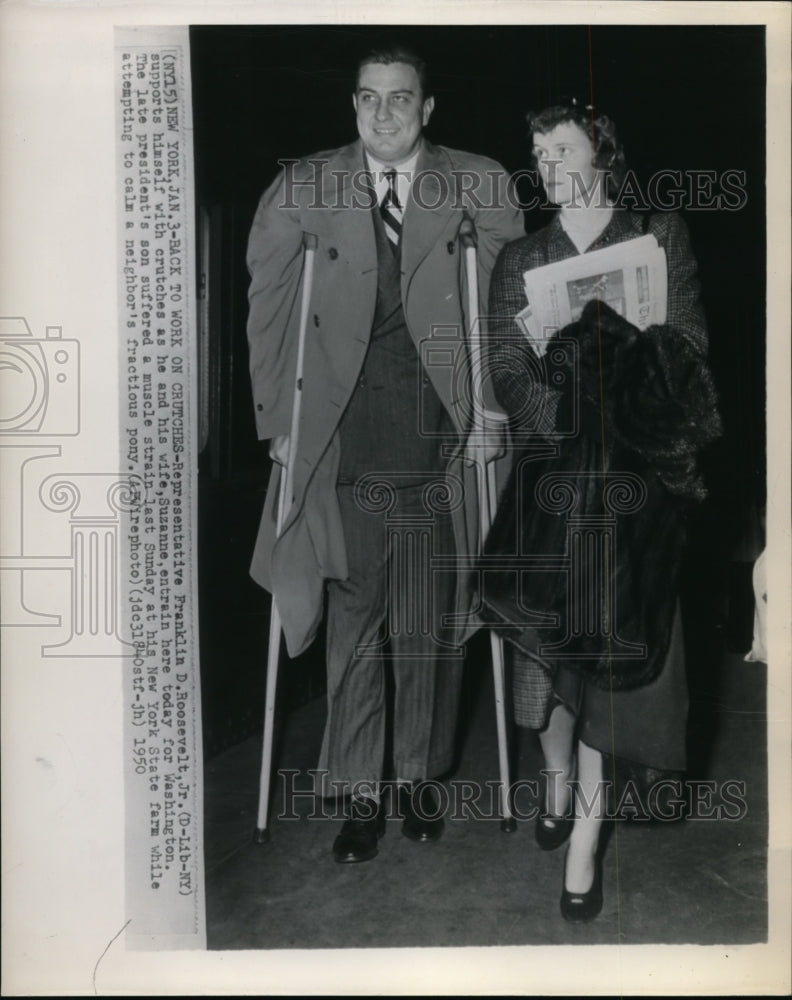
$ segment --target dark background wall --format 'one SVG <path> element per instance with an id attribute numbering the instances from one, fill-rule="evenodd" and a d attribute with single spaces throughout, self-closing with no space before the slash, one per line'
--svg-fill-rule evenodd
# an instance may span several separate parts
<path id="1" fill-rule="evenodd" d="M 643 187 L 656 170 L 744 171 L 746 199 L 739 211 L 684 210 L 698 261 L 711 338 L 711 361 L 721 397 L 726 433 L 706 458 L 711 497 L 693 521 L 687 581 L 693 615 L 720 616 L 738 634 L 750 621 L 750 607 L 735 599 L 735 567 L 755 556 L 757 513 L 764 501 L 765 161 L 765 44 L 763 27 L 447 26 L 406 29 L 432 65 L 437 105 L 427 133 L 433 141 L 495 157 L 511 172 L 529 167 L 524 112 L 543 107 L 562 95 L 578 94 L 612 116 L 624 142 L 629 163 Z M 357 137 L 351 99 L 356 59 L 382 28 L 293 26 L 207 27 L 191 29 L 197 201 L 209 321 L 202 357 L 205 444 L 200 457 L 201 650 L 206 751 L 210 755 L 256 731 L 261 725 L 269 598 L 248 578 L 247 570 L 269 471 L 266 445 L 256 441 L 247 369 L 245 241 L 258 197 L 278 171 L 277 161 L 341 145 Z M 293 705 L 322 692 L 322 650 L 318 646 L 284 671 L 280 705 Z M 546 224 L 548 212 L 537 209 L 525 213 L 528 232 Z M 523 198 L 531 195 L 531 186 L 520 185 Z"/>

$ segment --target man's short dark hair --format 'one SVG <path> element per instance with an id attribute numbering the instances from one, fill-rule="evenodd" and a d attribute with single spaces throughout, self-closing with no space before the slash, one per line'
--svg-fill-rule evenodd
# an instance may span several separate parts
<path id="1" fill-rule="evenodd" d="M 376 64 L 382 64 L 403 63 L 411 66 L 416 70 L 421 90 L 421 99 L 425 100 L 431 96 L 433 92 L 426 61 L 420 53 L 407 41 L 399 39 L 385 39 L 372 46 L 359 60 L 356 73 L 355 90 L 358 91 L 361 72 L 365 65 Z"/>

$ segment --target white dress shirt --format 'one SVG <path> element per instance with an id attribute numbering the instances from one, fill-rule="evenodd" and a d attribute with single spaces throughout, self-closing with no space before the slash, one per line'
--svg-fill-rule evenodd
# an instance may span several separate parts
<path id="1" fill-rule="evenodd" d="M 389 170 L 396 170 L 396 192 L 402 211 L 406 209 L 420 151 L 417 152 L 408 160 L 395 167 L 376 160 L 367 152 L 366 157 L 369 169 L 372 176 L 378 204 L 381 204 L 389 185 L 384 173 Z"/>

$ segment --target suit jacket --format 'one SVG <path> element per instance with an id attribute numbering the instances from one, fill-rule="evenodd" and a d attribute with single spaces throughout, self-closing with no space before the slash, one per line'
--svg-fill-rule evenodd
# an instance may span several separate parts
<path id="1" fill-rule="evenodd" d="M 295 656 L 311 642 L 323 614 L 324 580 L 347 577 L 346 549 L 335 487 L 339 460 L 338 425 L 359 376 L 369 342 L 377 292 L 377 254 L 370 205 L 363 182 L 366 167 L 361 140 L 346 147 L 314 155 L 287 167 L 262 196 L 252 227 L 248 246 L 250 367 L 259 438 L 266 439 L 290 432 L 299 325 L 304 231 L 318 238 L 304 359 L 302 412 L 294 474 L 294 500 L 280 537 L 275 539 L 279 467 L 273 470 L 251 568 L 252 577 L 275 595 L 290 655 Z M 480 300 L 487 301 L 488 277 L 502 245 L 524 234 L 521 214 L 507 194 L 508 178 L 493 160 L 423 143 L 404 219 L 401 245 L 402 299 L 409 333 L 425 363 L 424 368 L 463 441 L 471 420 L 465 305 L 464 260 L 457 235 L 465 210 L 477 228 Z M 457 454 L 449 463 L 449 472 L 463 481 L 465 502 L 454 514 L 458 553 L 474 552 L 478 518 L 473 468 L 463 467 Z M 460 591 L 456 609 L 461 614 L 467 612 L 471 598 Z M 480 177 L 483 183 L 470 194 L 470 176 Z"/>

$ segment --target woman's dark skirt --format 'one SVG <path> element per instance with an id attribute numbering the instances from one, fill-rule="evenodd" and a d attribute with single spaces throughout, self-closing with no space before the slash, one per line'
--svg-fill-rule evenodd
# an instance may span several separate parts
<path id="1" fill-rule="evenodd" d="M 688 698 L 681 616 L 677 607 L 668 650 L 661 672 L 651 683 L 631 690 L 608 690 L 594 685 L 569 666 L 559 665 L 551 674 L 551 668 L 513 648 L 511 657 L 515 722 L 521 726 L 540 731 L 546 727 L 551 711 L 561 702 L 577 717 L 577 735 L 583 742 L 604 754 L 660 771 L 683 771 L 686 766 L 686 731 Z"/>

